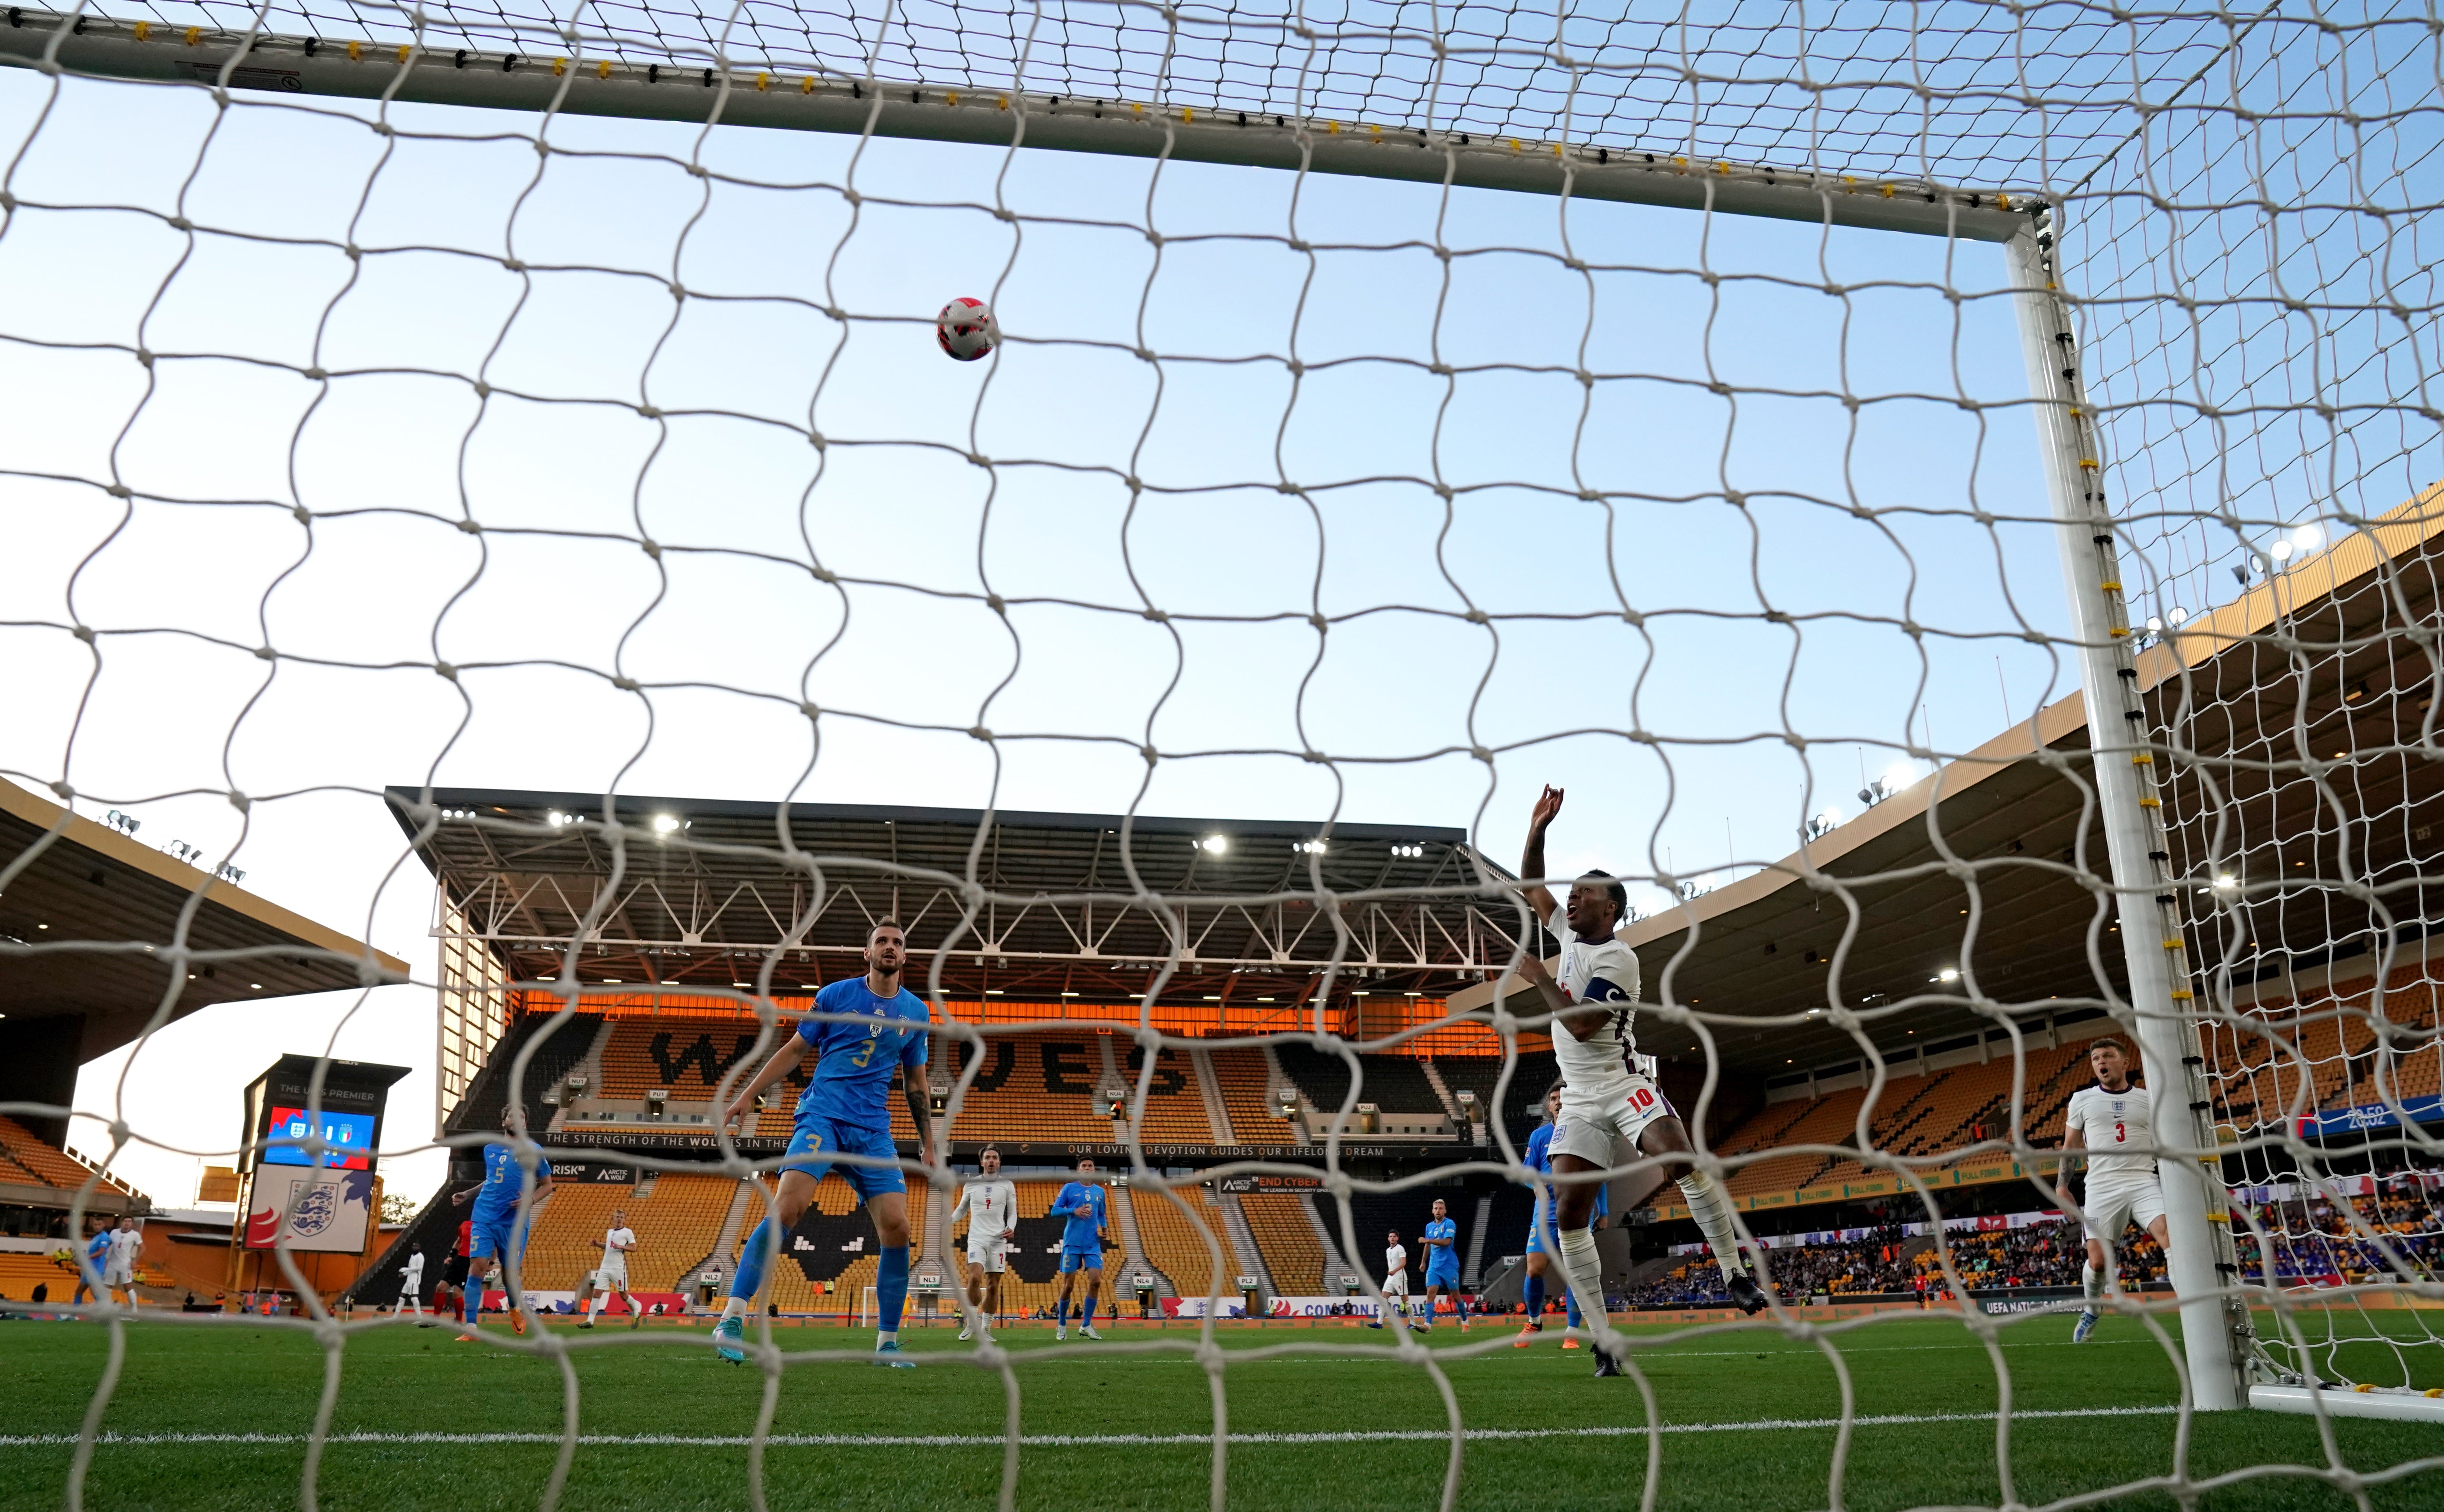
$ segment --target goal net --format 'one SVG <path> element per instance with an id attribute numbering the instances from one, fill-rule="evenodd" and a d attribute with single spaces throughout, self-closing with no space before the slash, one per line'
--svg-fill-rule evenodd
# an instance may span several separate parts
<path id="1" fill-rule="evenodd" d="M 979 1452 L 1004 1506 L 1042 1446 L 1202 1457 L 1193 1495 L 1327 1434 L 1353 1492 L 1453 1504 L 1470 1474 L 1617 1489 L 1642 1451 L 1646 1505 L 1709 1464 L 1713 1429 L 1813 1434 L 1792 1498 L 1859 1499 L 1862 1463 L 1916 1503 L 2027 1503 L 2321 1477 L 2342 1493 L 2429 1472 L 2437 1446 L 2333 1420 L 2428 1414 L 2444 1388 L 2443 1050 L 2424 891 L 2443 793 L 2435 31 L 2424 16 L 2083 4 L 1622 8 L 107 3 L 0 26 L 0 491 L 11 532 L 0 750 L 22 841 L 0 857 L 0 964 L 139 1006 L 79 1083 L 0 1082 L 25 1160 L 66 1143 L 137 1187 L 230 1152 L 147 1076 L 194 1064 L 208 977 L 277 957 L 365 968 L 310 1047 L 327 1065 L 439 997 L 434 1143 L 385 1152 L 435 1186 L 505 1109 L 529 1190 L 629 1012 L 725 1024 L 691 1117 L 722 1106 L 893 915 L 936 1023 L 937 1127 L 958 1171 L 927 1171 L 903 1109 L 913 1246 L 956 1259 L 946 1219 L 980 1141 L 1028 1138 L 999 1047 L 1088 1019 L 1118 1031 L 1085 1073 L 1143 1303 L 1198 1323 L 1065 1347 L 1176 1371 L 1192 1422 L 1124 1429 L 1027 1406 L 1043 1377 L 1015 1331 L 923 1360 L 995 1379 L 985 1419 L 772 1426 L 799 1369 L 864 1357 L 749 1320 L 762 1413 L 697 1430 L 751 1446 Z M 1568 1291 L 1526 1158 L 1581 1022 L 1557 1021 L 1530 962 L 1564 965 L 1571 929 L 1522 888 L 1602 870 L 1621 890 L 1623 1050 L 1684 1132 L 1560 1172 L 1565 1189 L 1603 1186 L 1608 1326 L 1620 1365 L 1557 1418 L 1505 1416 L 1511 1337 L 1239 1331 L 1222 1315 L 1268 1295 L 1324 1320 L 1382 1305 L 1388 1226 L 1417 1292 Z M 2152 1114 L 2115 1178 L 2150 1184 L 2085 1275 L 2083 1191 L 2063 1151 L 2099 1041 L 2119 1041 Z M 182 894 L 159 917 L 19 904 L 105 820 L 123 840 L 175 838 Z M 210 1443 L 113 1366 L 54 1429 L 72 1501 L 110 1472 L 103 1426 L 159 1410 L 159 1444 Z M 678 1346 L 546 1327 L 487 1344 L 567 1366 L 547 1503 L 596 1443 L 592 1351 Z M 787 805 L 869 806 L 875 822 L 979 811 L 955 856 L 824 847 Z M 1357 1361 L 1417 1388 L 1411 1416 L 1326 1423 L 1283 1360 Z M 723 1131 L 714 1168 L 640 1136 L 619 1148 L 676 1212 L 685 1183 L 782 1163 Z M 370 945 L 216 943 L 207 911 L 236 894 Z M 1057 885 L 1005 858 L 1021 818 L 1107 816 Z M 279 1242 L 305 1318 L 229 1321 L 307 1333 L 327 1360 L 414 1320 L 330 1327 L 325 1287 Z M 684 1256 L 731 1276 L 761 1186 L 688 1210 Z M 1735 1370 L 1781 1342 L 1824 1381 L 1743 1401 Z M 751 833 L 694 829 L 638 795 L 763 805 Z M 2046 1450 L 2109 1415 L 2128 1454 L 2090 1471 Z M 499 885 L 424 891 L 446 836 Z M 1070 941 L 996 986 L 1031 913 Z M 307 1444 L 309 1503 L 337 1398 L 285 1430 Z M 59 1177 L 80 1244 L 104 1177 Z M 844 1273 L 861 1324 L 887 1308 L 867 1269 Z M 936 313 L 989 306 L 989 351 Z M 413 982 L 382 985 L 373 947 L 409 957 Z"/>

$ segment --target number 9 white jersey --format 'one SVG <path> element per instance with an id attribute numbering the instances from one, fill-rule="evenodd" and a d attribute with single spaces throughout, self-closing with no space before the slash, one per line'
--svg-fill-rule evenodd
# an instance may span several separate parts
<path id="1" fill-rule="evenodd" d="M 2152 1097 L 2148 1089 L 2134 1084 L 2116 1094 L 2093 1083 L 2075 1092 L 2065 1112 L 2066 1128 L 2080 1130 L 2086 1151 L 2089 1185 L 2115 1187 L 2157 1182 L 2157 1158 L 2149 1149 L 2157 1143 L 2152 1122 Z"/>

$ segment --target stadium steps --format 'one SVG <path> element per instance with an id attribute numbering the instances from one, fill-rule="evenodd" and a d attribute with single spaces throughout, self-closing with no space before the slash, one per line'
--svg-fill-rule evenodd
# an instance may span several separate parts
<path id="1" fill-rule="evenodd" d="M 1477 1289 L 1481 1281 L 1487 1234 L 1490 1227 L 1493 1201 L 1491 1193 L 1478 1196 L 1462 1275 L 1462 1285 L 1472 1291 Z"/>
<path id="2" fill-rule="evenodd" d="M 1445 1081 L 1432 1058 L 1421 1058 L 1418 1061 L 1419 1070 L 1442 1104 L 1455 1131 L 1470 1131 L 1470 1126 L 1451 1088 Z M 1482 1145 L 1489 1143 L 1489 1125 L 1479 1125 L 1469 1134 L 1473 1142 Z"/>
<path id="3" fill-rule="evenodd" d="M 602 1081 L 603 1060 L 618 1026 L 617 1019 L 606 1016 L 602 1019 L 585 1054 L 564 1074 L 564 1081 L 568 1075 L 582 1075 L 585 1079 L 587 1097 L 599 1096 Z M 567 1110 L 564 1105 L 555 1113 L 552 1128 L 556 1131 L 563 1127 Z"/>
<path id="4" fill-rule="evenodd" d="M 1154 1276 L 1157 1297 L 1181 1295 L 1164 1266 L 1157 1264 L 1141 1241 L 1137 1221 L 1133 1195 L 1126 1185 L 1116 1184 L 1109 1189 L 1113 1217 L 1127 1265 L 1127 1275 L 1133 1277 L 1140 1271 Z"/>
<path id="5" fill-rule="evenodd" d="M 1142 1117 L 1135 1133 L 1148 1143 L 1209 1144 L 1215 1141 L 1204 1112 L 1202 1087 L 1192 1082 L 1194 1068 L 1185 1051 L 1175 1047 L 1162 1047 L 1157 1052 L 1155 1075 L 1149 1083 Z M 1107 1080 L 1119 1084 L 1133 1103 L 1146 1053 L 1122 1031 L 1100 1035 Z M 1116 1140 L 1126 1143 L 1131 1130 L 1126 1118 L 1113 1120 Z"/>
<path id="6" fill-rule="evenodd" d="M 1276 1145 L 1297 1142 L 1297 1131 L 1276 1116 L 1268 1102 L 1269 1089 L 1276 1084 L 1270 1063 L 1260 1045 L 1213 1049 L 1208 1053 L 1227 1112 L 1226 1121 L 1233 1132 L 1232 1143 L 1242 1145 Z"/>
<path id="7" fill-rule="evenodd" d="M 1329 1226 L 1317 1208 L 1311 1193 L 1299 1193 L 1295 1199 L 1299 1208 L 1311 1227 L 1322 1252 L 1322 1263 L 1318 1282 L 1324 1294 L 1329 1295 L 1338 1290 L 1334 1283 L 1339 1275 L 1352 1271 L 1354 1267 L 1342 1256 Z"/>
<path id="8" fill-rule="evenodd" d="M 709 1268 L 719 1271 L 719 1284 L 726 1287 L 734 1269 L 741 1240 L 748 1228 L 747 1219 L 750 1208 L 758 1211 L 759 1217 L 764 1205 L 758 1196 L 755 1182 L 740 1181 L 723 1218 L 712 1248 L 701 1260 L 682 1269 L 680 1277 L 697 1276 Z"/>
<path id="9" fill-rule="evenodd" d="M 1238 1143 L 1211 1054 L 1203 1047 L 1191 1047 L 1187 1052 L 1195 1075 L 1199 1094 L 1204 1102 L 1207 1119 L 1216 1144 L 1231 1145 Z"/>
<path id="10" fill-rule="evenodd" d="M 1223 1226 L 1233 1249 L 1239 1274 L 1255 1276 L 1268 1296 L 1277 1294 L 1276 1284 L 1236 1194 L 1215 1192 L 1214 1199 L 1222 1216 Z"/>
<path id="11" fill-rule="evenodd" d="M 73 1191 L 96 1177 L 98 1189 L 138 1199 L 148 1208 L 151 1200 L 117 1177 L 102 1173 L 101 1169 L 80 1154 L 47 1143 L 14 1119 L 0 1115 L 0 1150 L 35 1183 Z"/>
<path id="12" fill-rule="evenodd" d="M 1273 1089 L 1289 1088 L 1299 1103 L 1300 1116 L 1291 1122 L 1292 1142 L 1315 1143 L 1316 1110 L 1306 1092 L 1287 1075 L 1273 1045 L 1268 1042 L 1258 1047 L 1262 1054 L 1266 1077 L 1266 1097 L 1268 1101 Z"/>

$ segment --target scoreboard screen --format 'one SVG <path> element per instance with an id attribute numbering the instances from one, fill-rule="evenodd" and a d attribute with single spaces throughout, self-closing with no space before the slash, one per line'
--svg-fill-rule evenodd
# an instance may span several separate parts
<path id="1" fill-rule="evenodd" d="M 320 1136 L 332 1147 L 323 1157 L 324 1170 L 371 1170 L 378 1116 L 324 1110 L 320 1116 Z M 311 1138 L 317 1132 L 314 1120 L 304 1108 L 275 1106 L 270 1109 L 261 1158 L 266 1165 L 312 1166 L 316 1158 L 310 1151 L 294 1145 L 271 1145 L 268 1140 Z"/>

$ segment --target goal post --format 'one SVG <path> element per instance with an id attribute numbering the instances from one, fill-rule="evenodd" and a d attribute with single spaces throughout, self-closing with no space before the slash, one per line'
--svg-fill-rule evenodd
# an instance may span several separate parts
<path id="1" fill-rule="evenodd" d="M 2199 1411 L 2221 1411 L 2240 1406 L 2247 1312 L 2233 1298 L 2239 1277 L 2209 1109 L 2187 946 L 2138 676 L 2115 525 L 2105 496 L 2102 441 L 2084 394 L 2078 327 L 2061 286 L 2062 213 L 2038 215 L 2005 246 L 2046 481 L 2058 522 L 2056 536 L 2080 664 L 2094 781 L 2129 987 L 2130 1020 L 2154 1103 L 2166 1211 L 2169 1277 L 2178 1299 L 2190 1391 Z"/>
<path id="2" fill-rule="evenodd" d="M 2012 236 L 2037 196 L 2007 186 L 1962 187 L 1899 172 L 1830 172 L 1709 155 L 1663 140 L 1628 147 L 1504 131 L 1442 130 L 1344 117 L 1024 90 L 991 78 L 895 78 L 725 56 L 702 46 L 644 52 L 616 37 L 533 28 L 483 35 L 410 26 L 403 10 L 387 25 L 357 23 L 372 36 L 329 39 L 15 9 L 0 30 L 0 63 L 106 78 L 330 97 L 751 126 L 1313 172 L 1635 203 L 1996 242 Z"/>

